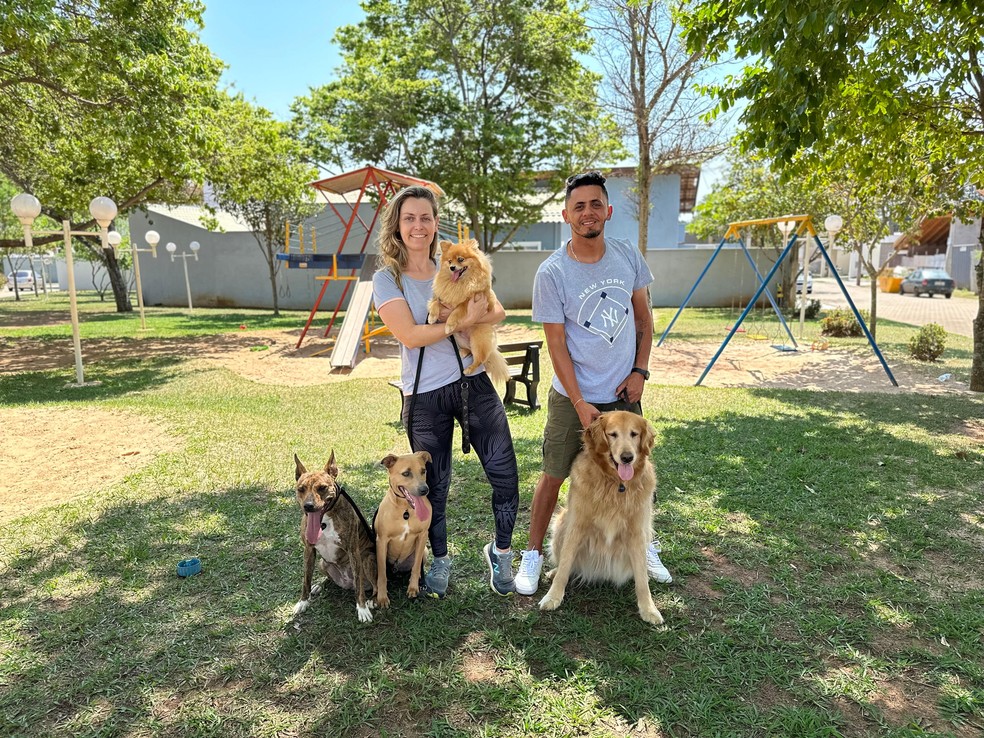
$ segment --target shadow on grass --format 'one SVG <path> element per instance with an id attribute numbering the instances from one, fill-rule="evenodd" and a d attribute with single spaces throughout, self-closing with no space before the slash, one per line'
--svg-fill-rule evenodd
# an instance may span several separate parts
<path id="1" fill-rule="evenodd" d="M 489 490 L 476 457 L 456 451 L 449 521 L 454 573 L 448 599 L 412 601 L 394 584 L 390 610 L 376 612 L 373 624 L 357 623 L 353 595 L 330 585 L 295 622 L 289 616 L 301 586 L 300 515 L 288 483 L 274 489 L 245 485 L 210 491 L 196 488 L 195 478 L 169 477 L 158 466 L 131 478 L 118 503 L 96 514 L 72 505 L 38 516 L 17 531 L 19 546 L 5 557 L 5 584 L 0 600 L 9 645 L 0 705 L 0 732 L 11 735 L 147 732 L 172 735 L 333 734 L 625 734 L 642 720 L 653 733 L 830 735 L 854 719 L 857 734 L 880 729 L 874 718 L 844 716 L 842 698 L 819 689 L 817 675 L 844 664 L 852 651 L 870 653 L 879 634 L 904 636 L 904 642 L 877 655 L 926 685 L 951 676 L 979 689 L 972 665 L 980 659 L 981 609 L 971 588 L 931 589 L 924 581 L 924 556 L 964 555 L 964 564 L 980 569 L 980 553 L 952 547 L 954 522 L 980 508 L 979 451 L 940 476 L 936 442 L 911 439 L 894 422 L 900 398 L 790 392 L 761 392 L 762 414 L 744 414 L 725 403 L 692 420 L 655 419 L 661 437 L 655 456 L 660 481 L 658 527 L 675 586 L 652 586 L 668 627 L 656 630 L 639 620 L 631 587 L 574 586 L 556 613 L 539 613 L 536 597 L 504 600 L 490 593 L 480 551 L 492 531 Z M 350 464 L 341 458 L 347 488 L 368 516 L 382 494 L 386 476 L 376 461 Z M 926 398 L 924 407 L 897 423 L 947 429 L 955 417 L 973 418 L 980 407 L 950 398 Z M 540 438 L 531 433 L 515 440 L 522 481 L 538 475 Z M 192 554 L 204 561 L 201 575 L 180 580 L 174 565 Z M 955 649 L 938 658 L 924 645 L 944 631 Z M 899 608 L 904 629 L 876 614 L 881 600 Z M 517 544 L 527 524 L 530 490 L 524 483 Z M 678 396 L 699 401 L 702 392 L 680 388 Z M 765 700 L 771 684 L 778 697 Z"/>
<path id="2" fill-rule="evenodd" d="M 125 362 L 102 362 L 86 364 L 84 368 L 85 386 L 75 386 L 76 376 L 74 371 L 56 370 L 0 374 L 0 406 L 16 406 L 21 405 L 71 402 L 89 402 L 110 399 L 158 387 L 180 377 L 180 367 L 184 360 L 176 357 L 163 356 L 131 359 Z"/>

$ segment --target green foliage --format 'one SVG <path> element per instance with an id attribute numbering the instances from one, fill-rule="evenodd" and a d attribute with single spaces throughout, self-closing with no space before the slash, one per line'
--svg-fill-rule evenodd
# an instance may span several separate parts
<path id="1" fill-rule="evenodd" d="M 218 140 L 213 117 L 221 64 L 197 38 L 203 5 L 195 0 L 11 0 L 0 14 L 0 172 L 21 191 L 29 191 L 40 199 L 44 213 L 56 221 L 69 220 L 82 227 L 92 223 L 87 204 L 97 195 L 109 196 L 118 204 L 121 216 L 150 197 L 159 202 L 187 201 L 191 195 L 187 184 L 204 182 L 208 153 Z M 116 264 L 99 249 L 79 240 L 79 251 L 87 248 L 111 270 L 119 310 L 129 309 L 124 284 Z M 17 246 L 12 240 L 5 240 L 0 245 Z"/>
<path id="2" fill-rule="evenodd" d="M 600 78 L 580 64 L 579 57 L 592 49 L 587 27 L 580 13 L 565 0 L 450 0 L 438 4 L 424 0 L 367 1 L 365 19 L 357 25 L 340 28 L 335 37 L 344 57 L 338 81 L 316 89 L 295 104 L 295 127 L 316 160 L 340 166 L 343 162 L 376 163 L 437 182 L 448 195 L 447 221 L 462 216 L 486 250 L 508 239 L 518 226 L 539 221 L 542 205 L 560 191 L 568 173 L 617 157 L 622 149 L 614 123 L 598 109 L 595 90 Z"/>
<path id="3" fill-rule="evenodd" d="M 848 308 L 837 308 L 827 312 L 821 320 L 821 335 L 833 337 L 858 337 L 863 335 L 863 330 L 852 311 Z M 870 318 L 869 312 L 861 309 L 860 314 L 866 325 Z"/>
<path id="4" fill-rule="evenodd" d="M 821 312 L 822 304 L 820 300 L 814 299 L 807 299 L 806 306 L 803 317 L 807 320 L 815 320 Z M 788 310 L 789 317 L 798 319 L 800 314 L 800 309 L 801 301 L 797 299 L 796 304 Z"/>
<path id="5" fill-rule="evenodd" d="M 941 326 L 935 323 L 929 323 L 922 326 L 917 334 L 910 339 L 908 346 L 909 352 L 911 356 L 921 361 L 935 362 L 941 357 L 945 349 L 947 333 Z"/>
<path id="6" fill-rule="evenodd" d="M 760 155 L 742 153 L 733 148 L 728 155 L 727 174 L 695 208 L 694 217 L 688 227 L 689 232 L 709 241 L 719 241 L 724 235 L 730 223 L 740 221 L 781 216 L 785 214 L 811 214 L 820 222 L 834 208 L 825 189 L 800 177 L 783 180 L 782 169 Z M 779 247 L 784 245 L 781 232 L 773 225 L 750 229 L 753 246 L 762 247 L 770 246 Z"/>
<path id="7" fill-rule="evenodd" d="M 304 161 L 300 144 L 288 135 L 287 124 L 274 120 L 269 112 L 251 104 L 240 95 L 223 99 L 218 116 L 219 128 L 222 132 L 222 143 L 212 163 L 210 180 L 216 200 L 223 209 L 238 216 L 249 225 L 267 263 L 273 297 L 274 313 L 279 313 L 276 280 L 279 264 L 274 255 L 285 246 L 286 222 L 297 223 L 320 209 L 314 202 L 314 191 L 307 183 L 316 178 L 317 170 Z"/>

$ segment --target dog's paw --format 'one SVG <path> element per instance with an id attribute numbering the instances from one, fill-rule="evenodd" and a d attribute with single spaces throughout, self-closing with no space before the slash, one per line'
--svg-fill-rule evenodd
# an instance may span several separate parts
<path id="1" fill-rule="evenodd" d="M 357 614 L 359 621 L 363 623 L 368 623 L 373 621 L 371 610 L 368 605 L 364 606 L 357 605 Z"/>
<path id="2" fill-rule="evenodd" d="M 384 609 L 388 608 L 390 604 L 390 600 L 387 593 L 378 593 L 376 600 L 376 607 L 379 609 Z"/>
<path id="3" fill-rule="evenodd" d="M 317 596 L 321 593 L 323 584 L 317 584 L 312 587 L 311 592 L 311 597 Z"/>
<path id="4" fill-rule="evenodd" d="M 558 596 L 549 591 L 539 602 L 539 609 L 547 611 L 555 610 L 563 603 L 563 596 Z"/>
<path id="5" fill-rule="evenodd" d="M 640 617 L 647 622 L 654 625 L 659 625 L 663 624 L 664 620 L 660 612 L 654 607 L 652 608 L 640 608 Z"/>
<path id="6" fill-rule="evenodd" d="M 310 604 L 310 600 L 301 600 L 296 603 L 293 609 L 293 615 L 297 615 L 304 612 L 308 608 Z"/>
<path id="7" fill-rule="evenodd" d="M 407 597 L 411 599 L 417 599 L 419 592 L 419 586 L 410 585 L 407 590 Z"/>

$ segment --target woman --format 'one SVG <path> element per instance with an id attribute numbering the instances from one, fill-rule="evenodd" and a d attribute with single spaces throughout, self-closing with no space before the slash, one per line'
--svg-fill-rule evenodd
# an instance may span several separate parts
<path id="1" fill-rule="evenodd" d="M 447 547 L 446 504 L 449 490 L 454 422 L 466 422 L 470 439 L 492 488 L 492 507 L 495 523 L 495 540 L 484 547 L 484 558 L 490 570 L 491 590 L 506 597 L 514 592 L 511 539 L 519 502 L 517 462 L 504 409 L 491 381 L 482 369 L 463 380 L 463 369 L 471 364 L 471 356 L 461 356 L 445 332 L 444 322 L 450 310 L 443 311 L 437 324 L 427 324 L 427 308 L 438 267 L 436 256 L 438 241 L 438 203 L 433 191 L 423 187 L 406 187 L 393 198 L 383 214 L 378 240 L 379 268 L 373 278 L 374 302 L 381 320 L 401 344 L 402 382 L 405 397 L 403 419 L 413 451 L 429 451 L 432 461 L 426 474 L 433 513 L 429 533 L 433 559 L 425 580 L 429 595 L 442 599 L 447 591 L 451 565 Z M 467 315 L 458 330 L 467 334 L 467 328 L 478 323 L 498 324 L 506 315 L 500 304 L 488 305 L 481 295 L 469 303 Z"/>

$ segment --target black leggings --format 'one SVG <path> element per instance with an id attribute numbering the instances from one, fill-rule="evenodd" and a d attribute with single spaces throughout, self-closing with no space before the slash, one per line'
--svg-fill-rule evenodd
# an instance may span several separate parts
<path id="1" fill-rule="evenodd" d="M 495 524 L 495 544 L 502 550 L 510 548 L 519 502 L 517 463 L 510 431 L 503 406 L 491 381 L 484 372 L 469 379 L 468 406 L 469 439 L 492 487 L 492 508 Z M 450 483 L 454 422 L 462 417 L 461 386 L 458 380 L 436 390 L 405 398 L 403 419 L 413 451 L 428 451 L 433 459 L 427 470 L 428 495 L 433 511 L 429 534 L 433 557 L 447 555 L 447 536 L 446 507 Z M 408 423 L 411 404 L 413 408 L 412 429 Z"/>

